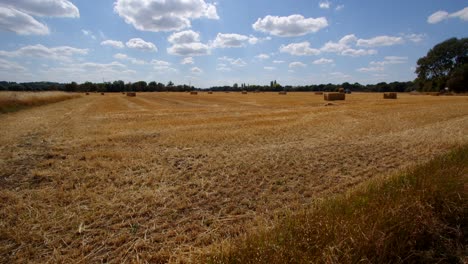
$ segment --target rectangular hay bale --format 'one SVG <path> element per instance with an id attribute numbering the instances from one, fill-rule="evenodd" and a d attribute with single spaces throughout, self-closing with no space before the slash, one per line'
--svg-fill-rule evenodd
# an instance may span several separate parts
<path id="1" fill-rule="evenodd" d="M 397 99 L 397 93 L 395 92 L 386 92 L 388 93 L 384 93 L 383 96 L 384 99 Z"/>
<path id="2" fill-rule="evenodd" d="M 126 95 L 130 97 L 136 97 L 136 93 L 134 92 L 127 92 Z"/>
<path id="3" fill-rule="evenodd" d="M 345 100 L 345 93 L 334 92 L 324 93 L 324 100 L 328 101 L 341 100 Z"/>

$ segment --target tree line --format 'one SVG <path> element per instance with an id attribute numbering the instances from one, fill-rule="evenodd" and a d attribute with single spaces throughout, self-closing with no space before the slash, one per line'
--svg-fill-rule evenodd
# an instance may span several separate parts
<path id="1" fill-rule="evenodd" d="M 231 86 L 213 86 L 208 89 L 212 91 L 333 91 L 337 91 L 340 87 L 350 91 L 369 92 L 408 92 L 412 91 L 429 92 L 434 92 L 445 91 L 447 87 L 450 91 L 459 92 L 468 92 L 468 38 L 456 39 L 458 38 L 451 38 L 436 45 L 428 52 L 426 56 L 420 58 L 417 62 L 417 67 L 415 72 L 418 76 L 414 81 L 402 82 L 381 83 L 364 85 L 357 83 L 352 84 L 347 82 L 339 84 L 326 84 L 295 86 L 287 85 L 283 86 L 275 80 L 271 81 L 269 85 L 260 85 L 241 83 L 242 84 L 235 83 Z M 204 90 L 187 84 L 180 85 L 176 85 L 171 81 L 166 84 L 154 81 L 148 83 L 144 81 L 130 82 L 126 83 L 119 79 L 118 81 L 97 83 L 87 82 L 80 84 L 73 82 L 69 83 L 37 82 L 18 83 L 14 82 L 0 82 L 0 90 L 19 91 L 44 91 L 57 90 L 71 92 L 163 92 L 169 91 L 180 92 L 198 90 Z"/>
<path id="2" fill-rule="evenodd" d="M 183 92 L 196 90 L 201 91 L 206 89 L 197 88 L 187 85 L 175 85 L 171 82 L 165 84 L 158 82 L 150 82 L 140 81 L 132 83 L 126 83 L 122 81 L 97 83 L 87 82 L 80 84 L 75 82 L 67 83 L 41 82 L 29 82 L 25 83 L 7 82 L 0 82 L 0 90 L 9 91 L 55 91 L 78 92 Z M 212 91 L 274 91 L 300 91 L 304 92 L 309 91 L 335 91 L 341 88 L 352 91 L 363 92 L 407 92 L 412 91 L 417 88 L 415 82 L 393 82 L 389 83 L 383 82 L 375 84 L 364 85 L 357 83 L 351 84 L 347 82 L 340 84 L 323 84 L 315 85 L 293 86 L 287 85 L 285 87 L 273 80 L 270 85 L 262 85 L 238 84 L 236 83 L 231 86 L 213 86 L 208 89 Z"/>

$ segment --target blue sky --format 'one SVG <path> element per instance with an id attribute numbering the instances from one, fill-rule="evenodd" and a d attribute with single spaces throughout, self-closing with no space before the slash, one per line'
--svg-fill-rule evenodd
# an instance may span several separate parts
<path id="1" fill-rule="evenodd" d="M 237 83 L 268 84 L 272 79 L 283 85 L 296 85 L 351 82 L 370 83 L 413 80 L 416 61 L 436 44 L 451 37 L 467 37 L 468 6 L 466 1 L 418 0 L 413 1 L 341 0 L 322 1 L 308 0 L 250 0 L 98 0 L 0 0 L 0 80 L 23 82 L 30 81 L 95 82 L 121 80 L 128 81 L 148 81 L 183 83 L 204 87 Z"/>

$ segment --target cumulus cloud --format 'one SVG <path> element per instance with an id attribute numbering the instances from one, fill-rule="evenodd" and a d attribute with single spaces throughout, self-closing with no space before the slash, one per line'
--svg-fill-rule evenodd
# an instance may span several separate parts
<path id="1" fill-rule="evenodd" d="M 168 37 L 168 41 L 174 45 L 166 49 L 169 54 L 183 56 L 197 56 L 206 55 L 210 54 L 210 47 L 207 45 L 200 42 L 200 34 L 191 30 L 188 30 L 174 33 Z"/>
<path id="2" fill-rule="evenodd" d="M 151 64 L 152 64 L 156 66 L 170 66 L 171 64 L 171 63 L 166 61 L 153 59 L 151 62 Z"/>
<path id="3" fill-rule="evenodd" d="M 332 4 L 328 1 L 321 1 L 323 2 L 319 2 L 319 7 L 322 9 L 329 9 L 331 5 Z"/>
<path id="4" fill-rule="evenodd" d="M 191 27 L 191 20 L 204 17 L 210 19 L 219 19 L 215 5 L 206 3 L 204 0 L 174 0 L 170 1 L 152 0 L 117 0 L 114 5 L 114 10 L 118 15 L 124 19 L 126 23 L 133 25 L 138 30 L 155 32 L 164 31 L 176 31 Z"/>
<path id="5" fill-rule="evenodd" d="M 231 64 L 232 65 L 240 67 L 246 66 L 248 64 L 245 61 L 240 58 L 238 58 L 236 59 L 225 56 L 218 58 L 218 60 L 227 62 Z"/>
<path id="6" fill-rule="evenodd" d="M 468 6 L 463 9 L 450 14 L 446 11 L 440 10 L 432 14 L 427 18 L 427 22 L 431 24 L 435 24 L 447 19 L 452 18 L 458 18 L 465 21 L 468 21 Z"/>
<path id="7" fill-rule="evenodd" d="M 408 34 L 403 36 L 405 37 L 405 38 L 410 41 L 414 43 L 418 43 L 422 41 L 426 38 L 426 35 L 424 34 Z"/>
<path id="8" fill-rule="evenodd" d="M 277 64 L 281 64 L 286 62 L 285 61 L 279 60 L 274 60 L 273 63 Z"/>
<path id="9" fill-rule="evenodd" d="M 76 18 L 80 16 L 78 8 L 69 1 L 67 0 L 51 0 L 45 1 L 23 0 L 17 0 L 13 1 L 0 1 L 0 28 L 4 30 L 14 32 L 21 35 L 46 35 L 50 33 L 48 27 L 44 24 L 36 20 L 33 16 L 46 17 L 63 17 Z"/>
<path id="10" fill-rule="evenodd" d="M 196 42 L 192 43 L 180 44 L 176 44 L 168 48 L 167 49 L 168 54 L 183 56 L 199 56 L 206 55 L 210 54 L 210 47 L 207 45 L 202 43 Z"/>
<path id="11" fill-rule="evenodd" d="M 130 48 L 136 49 L 144 51 L 149 51 L 154 52 L 152 51 L 157 51 L 157 47 L 152 43 L 151 42 L 147 42 L 140 38 L 133 38 L 126 42 L 126 46 Z"/>
<path id="12" fill-rule="evenodd" d="M 319 31 L 320 30 L 328 26 L 328 22 L 325 17 L 313 18 L 305 18 L 301 15 L 296 14 L 285 17 L 271 16 L 269 15 L 261 19 L 259 18 L 252 26 L 254 30 L 263 32 L 268 33 L 272 35 L 283 37 L 300 36 Z"/>
<path id="13" fill-rule="evenodd" d="M 169 66 L 164 65 L 160 66 L 157 65 L 152 68 L 156 71 L 155 72 L 160 74 L 173 73 L 178 72 L 178 70 Z"/>
<path id="14" fill-rule="evenodd" d="M 143 65 L 147 63 L 146 62 L 142 60 L 137 59 L 129 56 L 125 54 L 119 53 L 118 53 L 113 56 L 116 59 L 129 61 L 133 64 L 139 65 Z"/>
<path id="15" fill-rule="evenodd" d="M 168 37 L 168 41 L 173 44 L 184 44 L 188 43 L 199 42 L 200 40 L 200 36 L 198 32 L 195 32 L 191 30 L 185 30 L 187 31 L 183 31 L 175 33 L 174 33 Z"/>
<path id="16" fill-rule="evenodd" d="M 194 64 L 194 59 L 191 57 L 188 57 L 184 58 L 181 62 L 181 64 L 185 65 L 188 64 Z"/>
<path id="17" fill-rule="evenodd" d="M 382 67 L 363 67 L 365 68 L 360 68 L 355 71 L 366 73 L 367 72 L 379 72 L 384 70 L 384 68 Z"/>
<path id="18" fill-rule="evenodd" d="M 50 48 L 39 44 L 37 45 L 32 45 L 23 47 L 18 49 L 14 51 L 6 51 L 0 50 L 0 56 L 11 57 L 30 57 L 43 58 L 57 60 L 69 60 L 72 56 L 77 55 L 85 55 L 88 53 L 88 49 L 81 49 L 68 46 L 64 46 L 52 47 Z"/>
<path id="19" fill-rule="evenodd" d="M 307 65 L 301 62 L 295 61 L 297 62 L 292 62 L 289 64 L 289 68 L 295 68 L 306 67 Z"/>
<path id="20" fill-rule="evenodd" d="M 335 62 L 331 59 L 322 58 L 315 60 L 314 59 L 313 64 L 319 65 L 328 64 Z"/>
<path id="21" fill-rule="evenodd" d="M 448 12 L 444 11 L 438 11 L 432 14 L 428 17 L 427 22 L 431 24 L 435 24 L 440 22 L 448 18 L 449 14 Z"/>
<path id="22" fill-rule="evenodd" d="M 386 56 L 383 61 L 377 61 L 379 62 L 374 61 L 370 62 L 370 65 L 377 65 L 382 66 L 392 64 L 402 64 L 407 63 L 408 57 L 392 56 Z"/>
<path id="23" fill-rule="evenodd" d="M 356 57 L 369 55 L 373 55 L 377 54 L 377 50 L 371 49 L 367 50 L 363 49 L 347 49 L 343 51 L 342 50 L 341 55 L 346 56 Z"/>
<path id="24" fill-rule="evenodd" d="M 256 56 L 255 57 L 262 60 L 264 59 L 268 59 L 271 57 L 267 54 L 260 54 Z"/>
<path id="25" fill-rule="evenodd" d="M 316 55 L 320 54 L 320 50 L 316 49 L 310 47 L 310 43 L 306 41 L 304 42 L 297 43 L 293 43 L 286 45 L 282 45 L 280 48 L 280 52 L 284 53 L 288 53 L 292 55 L 300 56 L 309 55 Z"/>
<path id="26" fill-rule="evenodd" d="M 271 71 L 276 69 L 276 67 L 269 66 L 265 66 L 264 69 L 270 71 Z"/>
<path id="27" fill-rule="evenodd" d="M 386 46 L 390 46 L 404 43 L 404 39 L 402 37 L 384 36 L 379 36 L 369 39 L 359 39 L 357 40 L 357 44 L 358 46 L 369 47 Z"/>
<path id="28" fill-rule="evenodd" d="M 215 39 L 212 44 L 214 48 L 231 48 L 244 47 L 247 43 L 251 44 L 255 44 L 262 40 L 252 36 L 247 36 L 238 34 L 230 33 L 226 34 L 220 33 L 218 33 Z"/>
<path id="29" fill-rule="evenodd" d="M 203 70 L 197 67 L 193 67 L 190 69 L 193 74 L 199 74 L 203 73 Z"/>
<path id="30" fill-rule="evenodd" d="M 340 10 L 344 9 L 344 5 L 338 5 L 335 9 L 336 11 L 340 11 Z"/>
<path id="31" fill-rule="evenodd" d="M 232 69 L 225 64 L 221 63 L 219 64 L 218 64 L 216 69 L 217 71 L 226 72 L 230 72 Z"/>
<path id="32" fill-rule="evenodd" d="M 126 46 L 122 43 L 124 42 L 113 40 L 106 40 L 101 42 L 101 45 L 105 46 L 109 46 L 120 49 L 124 48 Z"/>

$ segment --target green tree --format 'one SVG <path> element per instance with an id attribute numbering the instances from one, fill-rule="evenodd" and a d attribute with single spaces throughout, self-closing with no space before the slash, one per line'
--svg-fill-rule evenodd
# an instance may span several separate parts
<path id="1" fill-rule="evenodd" d="M 454 72 L 459 68 L 468 63 L 468 38 L 456 39 L 458 38 L 452 38 L 434 46 L 426 55 L 418 60 L 417 63 L 416 73 L 418 74 L 418 80 L 420 83 L 420 87 L 428 89 L 430 86 L 432 90 L 439 90 L 444 88 Z"/>

